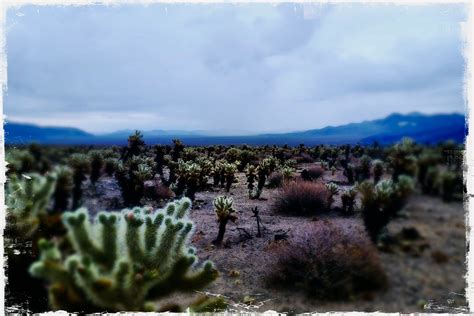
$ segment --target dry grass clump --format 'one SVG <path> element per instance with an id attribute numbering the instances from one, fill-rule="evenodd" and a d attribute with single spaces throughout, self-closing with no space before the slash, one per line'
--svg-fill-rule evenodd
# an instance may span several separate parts
<path id="1" fill-rule="evenodd" d="M 343 300 L 358 296 L 371 294 L 375 291 L 382 290 L 387 287 L 387 277 L 381 265 L 377 251 L 365 234 L 359 231 L 347 230 L 339 224 L 332 223 L 328 221 L 318 221 L 309 223 L 296 235 L 286 242 L 275 245 L 269 250 L 276 259 L 267 276 L 269 286 L 288 289 L 302 290 L 311 298 L 323 300 Z"/>
<path id="2" fill-rule="evenodd" d="M 283 176 L 281 172 L 275 171 L 269 175 L 267 182 L 267 187 L 272 188 L 276 188 L 281 186 L 283 182 Z"/>
<path id="3" fill-rule="evenodd" d="M 284 184 L 281 193 L 277 196 L 273 207 L 275 212 L 280 213 L 294 215 L 312 215 L 327 211 L 327 202 L 330 194 L 325 185 L 319 183 L 299 181 Z"/>

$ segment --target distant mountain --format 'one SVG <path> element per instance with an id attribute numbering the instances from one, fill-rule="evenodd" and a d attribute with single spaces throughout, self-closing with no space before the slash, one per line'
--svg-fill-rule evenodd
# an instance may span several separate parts
<path id="1" fill-rule="evenodd" d="M 5 144 L 24 144 L 33 142 L 47 144 L 86 144 L 95 138 L 95 135 L 86 132 L 76 128 L 60 127 L 41 127 L 36 125 L 10 122 L 6 122 L 4 125 L 5 139 Z"/>
<path id="2" fill-rule="evenodd" d="M 145 140 L 148 144 L 159 143 L 168 143 L 175 138 L 179 138 L 190 145 L 231 144 L 247 144 L 252 145 L 271 144 L 280 144 L 296 145 L 302 143 L 307 145 L 326 144 L 370 144 L 376 141 L 383 145 L 393 143 L 404 137 L 409 137 L 420 143 L 431 144 L 450 139 L 460 143 L 464 142 L 467 131 L 465 117 L 460 114 L 445 114 L 427 115 L 414 112 L 409 114 L 393 114 L 383 119 L 354 123 L 338 126 L 329 126 L 324 128 L 298 132 L 240 136 L 214 136 L 206 135 L 201 132 L 173 131 L 155 130 L 143 132 Z M 101 144 L 105 145 L 118 144 L 126 144 L 128 135 L 134 130 L 123 130 L 108 134 L 94 135 L 74 128 L 52 127 L 41 127 L 30 124 L 10 123 L 5 124 L 5 134 L 6 144 L 14 144 L 34 142 L 49 144 Z"/>

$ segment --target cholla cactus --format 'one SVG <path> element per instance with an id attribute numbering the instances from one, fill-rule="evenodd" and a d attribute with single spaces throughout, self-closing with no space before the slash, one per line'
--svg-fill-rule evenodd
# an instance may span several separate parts
<path id="1" fill-rule="evenodd" d="M 225 177 L 226 185 L 226 192 L 229 192 L 232 184 L 234 182 L 235 178 L 235 174 L 237 171 L 237 166 L 239 163 L 240 162 L 232 163 L 227 163 L 227 162 L 223 164 L 223 168 Z"/>
<path id="2" fill-rule="evenodd" d="M 332 183 L 328 183 L 325 185 L 327 189 L 329 194 L 328 197 L 328 208 L 329 210 L 334 200 L 334 196 L 338 194 L 339 190 L 339 188 L 336 184 L 331 182 Z"/>
<path id="3" fill-rule="evenodd" d="M 407 176 L 399 176 L 399 181 L 395 182 L 391 180 L 382 180 L 376 185 L 368 181 L 363 182 L 357 187 L 362 196 L 361 202 L 362 206 L 362 215 L 367 231 L 374 242 L 376 242 L 380 234 L 392 218 L 396 216 L 406 203 L 409 196 L 412 192 L 414 188 L 413 180 Z"/>
<path id="4" fill-rule="evenodd" d="M 280 173 L 282 174 L 283 180 L 284 182 L 288 182 L 292 180 L 294 177 L 294 171 L 296 171 L 292 168 L 287 166 L 283 166 L 285 167 L 280 168 Z"/>
<path id="5" fill-rule="evenodd" d="M 5 159 L 7 163 L 7 171 L 9 175 L 14 173 L 21 174 L 26 173 L 33 172 L 35 165 L 35 159 L 33 155 L 27 150 L 13 149 L 6 151 L 6 155 Z"/>
<path id="6" fill-rule="evenodd" d="M 120 161 L 117 166 L 115 176 L 120 187 L 122 195 L 125 205 L 129 206 L 136 205 L 140 205 L 142 197 L 144 196 L 144 181 L 150 180 L 154 177 L 155 163 L 153 159 L 139 156 L 133 156 L 132 158 L 127 160 L 125 163 Z"/>
<path id="7" fill-rule="evenodd" d="M 462 194 L 462 189 L 460 185 L 459 186 L 457 182 L 461 182 L 462 181 L 458 181 L 458 178 L 455 173 L 449 170 L 445 171 L 444 171 L 439 174 L 438 183 L 439 192 L 440 192 L 442 197 L 444 201 L 451 201 L 453 198 L 455 193 L 458 193 L 455 191 L 457 191 Z"/>
<path id="8" fill-rule="evenodd" d="M 184 198 L 154 212 L 146 208 L 127 209 L 120 212 L 101 212 L 91 222 L 86 209 L 65 213 L 63 219 L 74 250 L 72 254 L 62 253 L 54 242 L 44 240 L 40 241 L 41 258 L 30 267 L 30 272 L 33 276 L 47 280 L 49 284 L 50 303 L 54 309 L 64 309 L 70 311 L 86 310 L 90 312 L 148 311 L 161 309 L 155 304 L 158 300 L 177 291 L 184 292 L 192 292 L 201 289 L 217 278 L 217 272 L 210 261 L 196 268 L 197 259 L 194 249 L 187 246 L 194 226 L 187 216 L 192 203 L 189 199 Z"/>
<path id="9" fill-rule="evenodd" d="M 417 171 L 417 160 L 414 154 L 414 143 L 411 139 L 405 138 L 400 142 L 394 145 L 389 155 L 388 159 L 391 167 L 393 171 L 392 175 L 392 179 L 397 182 L 398 176 L 403 174 L 407 175 L 412 176 L 416 175 Z"/>
<path id="10" fill-rule="evenodd" d="M 53 210 L 56 212 L 61 212 L 65 211 L 69 209 L 69 199 L 70 199 L 73 187 L 73 172 L 69 167 L 65 166 L 56 166 L 53 172 L 56 175 L 57 179 L 54 192 L 54 205 Z"/>
<path id="11" fill-rule="evenodd" d="M 9 223 L 14 232 L 15 236 L 28 239 L 36 232 L 40 224 L 40 216 L 47 214 L 47 208 L 55 189 L 56 177 L 53 173 L 43 176 L 36 174 L 30 174 L 28 175 L 22 175 L 21 178 L 15 175 L 12 176 L 7 183 L 7 194 L 6 199 L 7 213 L 9 217 Z"/>
<path id="12" fill-rule="evenodd" d="M 235 210 L 233 207 L 233 199 L 229 197 L 223 196 L 219 196 L 214 199 L 213 203 L 219 224 L 219 230 L 217 238 L 213 242 L 214 244 L 219 245 L 221 244 L 225 234 L 226 226 L 229 220 L 233 222 L 238 218 L 235 215 Z"/>
<path id="13" fill-rule="evenodd" d="M 249 198 L 251 198 L 253 194 L 254 187 L 254 183 L 256 178 L 256 167 L 253 165 L 249 165 L 246 170 L 247 186 L 247 187 L 249 194 Z"/>
<path id="14" fill-rule="evenodd" d="M 117 159 L 112 157 L 109 157 L 104 160 L 104 166 L 105 172 L 108 176 L 112 176 L 114 173 L 116 169 L 118 164 L 118 160 Z"/>
<path id="15" fill-rule="evenodd" d="M 73 171 L 73 181 L 74 185 L 73 192 L 73 197 L 72 208 L 74 209 L 78 207 L 81 202 L 82 197 L 83 193 L 82 186 L 83 181 L 86 179 L 86 175 L 90 172 L 90 164 L 89 157 L 84 154 L 72 154 L 69 160 L 69 164 Z"/>
<path id="16" fill-rule="evenodd" d="M 143 139 L 143 135 L 140 131 L 136 130 L 133 134 L 128 137 L 128 145 L 126 153 L 125 159 L 130 159 L 131 157 L 140 155 L 143 151 L 145 147 L 145 143 Z"/>
<path id="17" fill-rule="evenodd" d="M 91 171 L 90 180 L 92 184 L 95 184 L 98 179 L 100 178 L 102 170 L 102 168 L 104 164 L 104 159 L 101 151 L 99 150 L 93 150 L 88 153 L 91 165 Z"/>
<path id="18" fill-rule="evenodd" d="M 372 167 L 374 179 L 374 183 L 377 184 L 380 180 L 383 174 L 384 170 L 383 162 L 380 160 L 377 159 L 372 161 Z"/>
<path id="19" fill-rule="evenodd" d="M 348 214 L 352 214 L 354 210 L 355 199 L 357 195 L 357 190 L 354 188 L 350 188 L 342 193 L 341 196 L 342 206 L 344 213 Z"/>

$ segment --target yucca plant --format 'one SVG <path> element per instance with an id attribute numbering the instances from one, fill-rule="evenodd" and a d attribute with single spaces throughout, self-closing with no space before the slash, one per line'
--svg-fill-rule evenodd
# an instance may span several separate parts
<path id="1" fill-rule="evenodd" d="M 217 196 L 213 201 L 214 209 L 217 216 L 217 220 L 219 224 L 219 229 L 217 238 L 213 242 L 213 244 L 220 245 L 223 240 L 227 224 L 229 220 L 233 222 L 237 221 L 237 217 L 235 214 L 235 210 L 233 207 L 233 200 L 231 197 L 221 196 Z"/>

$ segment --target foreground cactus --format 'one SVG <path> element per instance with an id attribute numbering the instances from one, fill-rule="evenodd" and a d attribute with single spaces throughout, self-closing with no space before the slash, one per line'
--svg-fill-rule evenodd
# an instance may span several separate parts
<path id="1" fill-rule="evenodd" d="M 63 219 L 75 252 L 65 257 L 54 242 L 44 240 L 40 241 L 41 258 L 30 267 L 30 273 L 36 277 L 46 279 L 50 284 L 50 303 L 54 309 L 97 311 L 144 311 L 159 310 L 164 307 L 157 306 L 156 301 L 176 291 L 191 292 L 201 289 L 216 279 L 217 273 L 211 262 L 205 262 L 200 268 L 194 268 L 197 260 L 193 248 L 186 246 L 194 226 L 187 218 L 191 205 L 190 199 L 184 198 L 154 212 L 146 208 L 125 209 L 120 213 L 102 212 L 91 222 L 85 209 L 63 214 Z"/>
<path id="2" fill-rule="evenodd" d="M 6 201 L 7 209 L 7 213 L 9 217 L 9 225 L 16 233 L 16 235 L 26 239 L 30 237 L 35 233 L 39 226 L 41 221 L 40 217 L 47 214 L 47 208 L 55 189 L 56 181 L 56 174 L 49 174 L 45 177 L 38 174 L 30 174 L 19 177 L 15 175 L 10 178 L 7 184 L 7 196 Z"/>
<path id="3" fill-rule="evenodd" d="M 219 230 L 217 238 L 213 242 L 214 244 L 219 245 L 222 243 L 224 236 L 227 224 L 230 219 L 233 222 L 235 222 L 237 218 L 235 215 L 235 210 L 233 207 L 233 199 L 229 197 L 223 196 L 219 196 L 214 199 L 213 203 L 219 224 Z"/>

